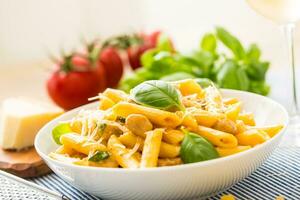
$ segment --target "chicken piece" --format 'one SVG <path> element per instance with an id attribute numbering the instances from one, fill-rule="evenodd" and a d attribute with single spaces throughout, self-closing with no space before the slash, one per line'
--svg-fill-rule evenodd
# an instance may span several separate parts
<path id="1" fill-rule="evenodd" d="M 136 135 L 140 136 L 144 138 L 146 137 L 145 132 L 149 131 L 153 129 L 153 125 L 152 124 L 149 120 L 148 118 L 143 115 L 139 114 L 130 114 L 126 119 L 125 125 L 130 131 Z"/>

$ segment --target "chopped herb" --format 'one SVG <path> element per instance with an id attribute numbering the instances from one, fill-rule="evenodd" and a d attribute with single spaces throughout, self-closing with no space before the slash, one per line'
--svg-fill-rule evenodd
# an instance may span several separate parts
<path id="1" fill-rule="evenodd" d="M 88 158 L 88 161 L 97 162 L 99 162 L 108 158 L 109 158 L 110 155 L 109 154 L 107 151 L 95 151 L 95 153 Z"/>
<path id="2" fill-rule="evenodd" d="M 126 120 L 127 119 L 121 116 L 117 116 L 116 121 L 121 123 L 125 123 Z"/>
<path id="3" fill-rule="evenodd" d="M 101 135 L 102 135 L 102 134 L 107 126 L 107 124 L 105 123 L 99 123 L 98 126 L 98 134 Z"/>

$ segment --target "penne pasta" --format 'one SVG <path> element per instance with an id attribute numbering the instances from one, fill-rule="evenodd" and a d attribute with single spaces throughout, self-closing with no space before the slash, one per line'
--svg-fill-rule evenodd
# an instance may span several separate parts
<path id="1" fill-rule="evenodd" d="M 224 114 L 220 113 L 215 113 L 203 110 L 196 110 L 198 111 L 194 111 L 192 114 L 195 118 L 198 124 L 202 126 L 211 127 L 220 119 L 224 119 L 226 116 Z"/>
<path id="2" fill-rule="evenodd" d="M 193 95 L 191 94 L 196 94 L 198 98 L 204 98 L 205 93 L 204 92 L 199 84 L 193 79 L 185 79 L 187 80 L 179 81 L 178 80 L 177 87 L 182 95 L 184 96 Z"/>
<path id="3" fill-rule="evenodd" d="M 221 157 L 223 157 L 238 153 L 244 151 L 245 151 L 251 148 L 251 146 L 236 146 L 238 147 L 230 148 L 225 148 L 217 147 L 216 149 L 218 153 Z"/>
<path id="4" fill-rule="evenodd" d="M 261 130 L 267 133 L 270 137 L 274 137 L 275 135 L 283 129 L 283 125 L 269 125 L 271 126 L 255 127 L 248 127 L 248 129 L 252 129 Z"/>
<path id="5" fill-rule="evenodd" d="M 182 158 L 165 158 L 161 159 L 158 159 L 158 165 L 159 167 L 166 166 L 170 166 L 179 165 L 183 163 L 181 159 Z"/>
<path id="6" fill-rule="evenodd" d="M 236 147 L 238 143 L 236 137 L 231 134 L 220 131 L 210 128 L 202 126 L 199 126 L 197 131 L 194 133 L 196 133 L 207 139 L 209 141 L 214 145 L 220 147 L 231 148 Z"/>
<path id="7" fill-rule="evenodd" d="M 159 156 L 159 157 L 164 158 L 173 158 L 179 156 L 180 150 L 180 146 L 170 144 L 163 142 L 162 142 L 160 147 Z M 142 151 L 144 144 L 144 140 L 140 137 L 135 135 L 130 132 L 127 132 L 120 136 L 119 139 L 124 145 L 130 148 L 133 148 L 135 144 L 139 142 L 140 140 L 140 145 L 139 150 Z"/>
<path id="8" fill-rule="evenodd" d="M 99 101 L 99 109 L 102 110 L 106 110 L 114 106 L 115 104 L 115 102 L 106 96 L 102 95 Z"/>
<path id="9" fill-rule="evenodd" d="M 166 130 L 163 135 L 163 141 L 167 143 L 175 145 L 179 145 L 182 141 L 184 137 L 184 133 L 182 131 L 178 130 Z"/>
<path id="10" fill-rule="evenodd" d="M 68 147 L 64 145 L 60 146 L 55 152 L 55 153 L 62 154 L 66 154 L 71 156 L 72 155 L 76 154 L 76 151 L 71 148 Z"/>
<path id="11" fill-rule="evenodd" d="M 146 138 L 145 140 L 142 154 L 140 167 L 143 168 L 152 167 L 156 167 L 157 165 L 158 158 L 159 154 L 163 132 L 165 130 L 161 129 L 155 129 L 155 130 L 147 132 L 146 134 Z"/>
<path id="12" fill-rule="evenodd" d="M 106 151 L 107 150 L 106 146 L 103 145 L 96 142 L 92 140 L 89 140 L 86 136 L 82 136 L 74 133 L 67 133 L 69 134 L 65 134 L 60 137 L 60 142 L 65 146 L 69 148 L 71 148 L 78 152 L 88 155 L 89 153 L 89 152 L 98 150 L 102 151 Z"/>
<path id="13" fill-rule="evenodd" d="M 240 101 L 236 98 L 225 98 L 224 100 L 223 98 L 223 103 L 226 105 L 230 105 L 238 103 Z"/>
<path id="14" fill-rule="evenodd" d="M 240 120 L 244 122 L 244 124 L 251 126 L 255 126 L 256 125 L 254 117 L 254 114 L 252 113 L 242 113 L 238 115 L 237 120 Z"/>
<path id="15" fill-rule="evenodd" d="M 265 132 L 261 130 L 257 130 L 253 129 L 251 130 L 247 130 L 244 132 L 237 135 L 236 136 L 237 140 L 238 138 L 238 143 L 241 145 L 246 145 L 255 146 L 264 142 L 270 139 L 270 136 Z"/>
<path id="16" fill-rule="evenodd" d="M 128 99 L 128 95 L 124 92 L 123 91 L 110 88 L 107 88 L 103 93 L 103 95 L 109 98 L 109 99 L 115 103 L 117 103 L 123 101 L 127 101 Z"/>
<path id="17" fill-rule="evenodd" d="M 181 118 L 174 113 L 161 110 L 149 107 L 145 107 L 143 106 L 125 102 L 121 102 L 113 107 L 113 111 L 116 115 L 124 117 L 130 116 L 128 115 L 133 114 L 141 114 L 145 116 L 152 122 L 160 126 L 165 127 L 175 127 L 181 124 L 182 120 Z"/>
<path id="18" fill-rule="evenodd" d="M 115 135 L 112 135 L 108 141 L 108 148 L 117 162 L 118 162 L 121 167 L 126 168 L 139 168 L 139 162 L 135 156 L 128 156 L 128 155 L 130 152 L 130 150 L 125 147 L 119 140 Z"/>
<path id="19" fill-rule="evenodd" d="M 217 130 L 233 134 L 237 134 L 237 127 L 236 125 L 232 120 L 228 119 L 220 119 L 213 125 L 212 129 L 213 128 Z"/>
<path id="20" fill-rule="evenodd" d="M 236 121 L 238 118 L 238 116 L 241 110 L 242 103 L 240 102 L 233 104 L 229 106 L 225 112 L 227 118 L 233 121 Z"/>

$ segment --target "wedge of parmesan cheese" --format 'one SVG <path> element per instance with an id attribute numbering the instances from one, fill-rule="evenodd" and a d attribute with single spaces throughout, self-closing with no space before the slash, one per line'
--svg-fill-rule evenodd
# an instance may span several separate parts
<path id="1" fill-rule="evenodd" d="M 35 137 L 40 128 L 48 122 L 59 115 L 64 111 L 59 108 L 52 105 L 34 100 L 22 98 L 9 98 L 4 100 L 2 106 L 2 114 L 0 126 L 0 146 L 4 149 L 11 149 L 20 150 L 27 147 L 33 146 Z"/>

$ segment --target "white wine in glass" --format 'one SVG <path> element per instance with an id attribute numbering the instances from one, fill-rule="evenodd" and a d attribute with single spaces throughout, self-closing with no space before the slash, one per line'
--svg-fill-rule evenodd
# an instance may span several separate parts
<path id="1" fill-rule="evenodd" d="M 296 70 L 295 72 L 294 42 L 294 34 L 295 24 L 300 18 L 300 0 L 246 0 L 250 7 L 254 9 L 258 13 L 267 18 L 280 25 L 283 29 L 287 46 L 288 52 L 288 61 L 290 68 L 292 72 L 292 81 L 291 79 L 292 88 L 293 108 L 290 113 L 290 123 L 287 131 L 288 133 L 286 141 L 289 145 L 293 145 L 300 146 L 300 120 L 299 103 L 297 97 Z"/>

